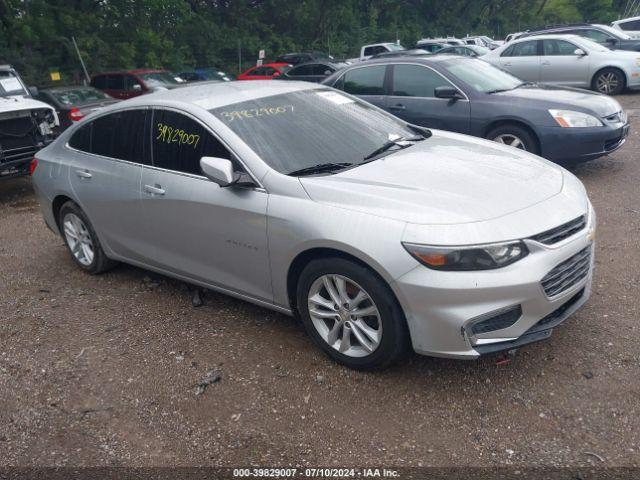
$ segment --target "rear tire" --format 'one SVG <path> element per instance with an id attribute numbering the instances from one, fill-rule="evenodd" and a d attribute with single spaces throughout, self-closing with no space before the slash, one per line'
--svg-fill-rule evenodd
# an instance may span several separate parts
<path id="1" fill-rule="evenodd" d="M 61 208 L 59 212 L 59 224 L 62 236 L 69 251 L 75 263 L 83 270 L 91 274 L 99 274 L 112 268 L 118 264 L 107 257 L 101 246 L 98 238 L 87 216 L 77 204 L 71 201 L 67 201 Z"/>
<path id="2" fill-rule="evenodd" d="M 592 82 L 592 90 L 607 95 L 617 95 L 622 93 L 626 86 L 626 78 L 624 73 L 620 70 L 616 68 L 606 68 L 597 72 L 594 76 Z"/>
<path id="3" fill-rule="evenodd" d="M 533 134 L 526 129 L 518 125 L 512 124 L 505 124 L 491 130 L 486 136 L 487 139 L 494 141 L 536 154 L 539 154 L 539 150 L 538 143 Z"/>
<path id="4" fill-rule="evenodd" d="M 303 325 L 313 341 L 335 361 L 350 368 L 361 370 L 384 369 L 401 358 L 410 345 L 409 334 L 404 315 L 395 297 L 386 284 L 374 273 L 360 264 L 341 258 L 325 258 L 311 261 L 302 271 L 297 286 L 297 306 Z"/>

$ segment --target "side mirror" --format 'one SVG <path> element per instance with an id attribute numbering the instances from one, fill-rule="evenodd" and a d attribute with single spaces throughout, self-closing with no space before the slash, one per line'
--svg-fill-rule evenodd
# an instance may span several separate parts
<path id="1" fill-rule="evenodd" d="M 328 76 L 332 74 L 333 72 L 330 70 L 326 70 L 324 73 L 325 76 Z"/>
<path id="2" fill-rule="evenodd" d="M 133 85 L 132 88 L 133 91 L 142 91 L 142 87 L 141 85 L 136 83 L 136 84 Z"/>
<path id="3" fill-rule="evenodd" d="M 434 92 L 436 98 L 451 99 L 461 99 L 465 97 L 459 92 L 459 90 L 452 86 L 439 86 L 441 87 L 436 87 Z"/>
<path id="4" fill-rule="evenodd" d="M 28 89 L 31 96 L 35 98 L 39 95 L 39 91 L 37 87 L 35 86 L 30 86 Z"/>
<path id="5" fill-rule="evenodd" d="M 278 77 L 282 74 L 278 71 L 277 71 L 273 73 L 272 77 Z"/>
<path id="6" fill-rule="evenodd" d="M 612 37 L 608 37 L 606 40 L 606 43 L 612 44 L 616 44 L 617 42 L 617 40 L 616 39 Z"/>
<path id="7" fill-rule="evenodd" d="M 222 187 L 226 187 L 235 183 L 240 177 L 233 171 L 233 166 L 230 160 L 216 157 L 202 157 L 199 163 L 204 174 L 208 179 Z"/>
<path id="8" fill-rule="evenodd" d="M 574 55 L 580 56 L 582 57 L 587 55 L 585 51 L 582 49 L 578 48 L 573 51 Z"/>

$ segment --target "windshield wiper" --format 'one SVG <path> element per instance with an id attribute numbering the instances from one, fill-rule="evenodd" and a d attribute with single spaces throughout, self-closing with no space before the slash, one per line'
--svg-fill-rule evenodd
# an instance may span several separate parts
<path id="1" fill-rule="evenodd" d="M 353 165 L 354 164 L 342 162 L 340 163 L 325 163 L 303 168 L 298 170 L 293 171 L 288 173 L 289 176 L 302 176 L 315 174 L 332 172 L 344 169 Z"/>
<path id="2" fill-rule="evenodd" d="M 396 146 L 400 149 L 406 148 L 412 145 L 404 144 L 404 142 L 416 142 L 421 141 L 427 138 L 423 132 L 421 136 L 407 137 L 402 137 L 385 142 L 383 145 L 364 157 L 364 163 L 375 158 L 391 149 L 392 147 Z M 429 134 L 431 133 L 429 130 Z"/>

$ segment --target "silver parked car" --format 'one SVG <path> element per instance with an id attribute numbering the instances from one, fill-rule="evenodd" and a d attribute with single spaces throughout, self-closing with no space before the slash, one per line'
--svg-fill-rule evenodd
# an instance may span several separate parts
<path id="1" fill-rule="evenodd" d="M 625 88 L 634 89 L 640 88 L 640 53 L 624 50 L 611 50 L 589 39 L 575 35 L 541 35 L 533 37 L 527 37 L 514 40 L 484 55 L 482 59 L 499 67 L 526 81 L 537 82 L 586 88 L 590 88 L 601 93 L 613 95 L 622 93 Z"/>
<path id="2" fill-rule="evenodd" d="M 102 110 L 67 130 L 35 159 L 33 180 L 47 225 L 62 236 L 79 268 L 97 274 L 122 261 L 209 288 L 285 313 L 299 315 L 311 338 L 335 360 L 351 367 L 363 369 L 386 366 L 411 346 L 418 353 L 467 359 L 512 348 L 549 337 L 551 330 L 585 303 L 590 294 L 595 216 L 582 183 L 569 172 L 536 156 L 495 142 L 410 125 L 371 105 L 336 90 L 304 82 L 255 82 L 216 83 L 147 95 Z"/>

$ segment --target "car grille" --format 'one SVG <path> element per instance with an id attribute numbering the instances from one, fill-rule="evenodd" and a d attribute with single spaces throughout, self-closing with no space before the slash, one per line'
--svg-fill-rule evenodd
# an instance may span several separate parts
<path id="1" fill-rule="evenodd" d="M 0 146 L 0 164 L 5 164 L 13 162 L 31 160 L 39 149 L 38 147 L 34 146 L 17 147 L 10 149 L 5 149 Z"/>
<path id="2" fill-rule="evenodd" d="M 552 245 L 561 241 L 571 236 L 585 228 L 586 224 L 586 216 L 584 215 L 564 224 L 536 235 L 535 235 L 529 239 L 548 245 Z"/>
<path id="3" fill-rule="evenodd" d="M 28 117 L 24 117 L 0 121 L 0 164 L 5 164 L 15 162 L 30 160 L 39 149 L 43 146 L 39 141 L 37 135 L 37 126 L 32 118 Z"/>
<path id="4" fill-rule="evenodd" d="M 559 264 L 544 277 L 541 282 L 543 289 L 548 297 L 553 297 L 562 293 L 586 278 L 589 272 L 591 260 L 591 247 L 590 245 L 565 261 Z"/>

